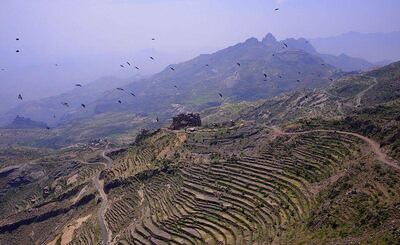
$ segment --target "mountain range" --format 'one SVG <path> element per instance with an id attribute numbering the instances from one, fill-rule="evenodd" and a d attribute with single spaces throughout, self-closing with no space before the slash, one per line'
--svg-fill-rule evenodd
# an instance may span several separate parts
<path id="1" fill-rule="evenodd" d="M 106 132 L 120 132 L 121 126 L 118 130 L 112 120 L 107 124 L 106 117 L 117 117 L 122 113 L 129 114 L 133 118 L 146 118 L 149 122 L 154 121 L 158 118 L 162 122 L 168 119 L 175 114 L 188 111 L 198 111 L 230 102 L 253 101 L 272 97 L 284 92 L 302 89 L 323 87 L 330 83 L 333 78 L 342 76 L 344 71 L 363 70 L 370 69 L 373 65 L 363 60 L 354 58 L 344 55 L 336 56 L 318 53 L 312 45 L 305 39 L 289 39 L 278 41 L 272 34 L 268 34 L 260 41 L 255 38 L 250 38 L 243 42 L 211 54 L 204 54 L 185 62 L 169 65 L 162 71 L 146 78 L 135 77 L 128 79 L 119 79 L 111 77 L 106 77 L 82 87 L 60 95 L 36 101 L 26 102 L 2 115 L 0 122 L 4 125 L 8 123 L 18 115 L 30 118 L 36 121 L 44 121 L 52 127 L 56 127 L 62 130 L 74 125 L 76 132 L 84 131 L 85 121 L 101 119 L 100 124 L 107 128 Z M 68 102 L 68 107 L 61 105 Z M 84 109 L 81 104 L 85 105 Z"/>
<path id="2" fill-rule="evenodd" d="M 400 60 L 400 48 L 398 44 L 400 41 L 400 31 L 395 32 L 383 33 L 382 32 L 370 33 L 350 32 L 335 36 L 310 39 L 310 41 L 319 52 L 337 55 L 344 54 L 365 59 L 376 64 L 384 65 L 394 61 Z"/>

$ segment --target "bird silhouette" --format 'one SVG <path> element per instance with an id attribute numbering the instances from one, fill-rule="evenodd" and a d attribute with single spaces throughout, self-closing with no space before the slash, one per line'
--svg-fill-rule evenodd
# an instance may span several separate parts
<path id="1" fill-rule="evenodd" d="M 132 65 L 128 62 L 125 62 L 130 66 Z"/>
<path id="2" fill-rule="evenodd" d="M 267 78 L 267 74 L 265 73 L 263 74 L 265 78 Z"/>
<path id="3" fill-rule="evenodd" d="M 49 130 L 50 130 L 50 127 L 46 126 L 46 129 Z"/>
<path id="4" fill-rule="evenodd" d="M 175 85 L 173 86 L 177 89 L 178 88 L 177 85 Z"/>
<path id="5" fill-rule="evenodd" d="M 20 51 L 21 50 L 16 50 L 16 53 L 19 53 Z"/>
<path id="6" fill-rule="evenodd" d="M 81 106 L 84 108 L 86 108 L 86 105 L 82 103 Z"/>
<path id="7" fill-rule="evenodd" d="M 283 43 L 286 48 L 289 46 L 285 43 Z"/>
<path id="8" fill-rule="evenodd" d="M 66 102 L 62 102 L 62 105 L 68 107 L 69 107 L 69 104 Z"/>
<path id="9" fill-rule="evenodd" d="M 175 71 L 175 68 L 171 67 L 169 68 L 173 71 Z"/>
<path id="10" fill-rule="evenodd" d="M 152 41 L 156 40 L 154 39 L 156 38 L 152 38 Z"/>
<path id="11" fill-rule="evenodd" d="M 218 93 L 221 98 L 223 97 L 222 93 Z"/>
<path id="12" fill-rule="evenodd" d="M 135 67 L 138 71 L 140 68 L 136 66 Z"/>
<path id="13" fill-rule="evenodd" d="M 132 92 L 129 93 L 134 97 L 137 96 Z"/>
<path id="14" fill-rule="evenodd" d="M 124 68 L 124 67 L 121 63 L 120 67 Z"/>
<path id="15" fill-rule="evenodd" d="M 275 8 L 275 11 L 278 11 L 279 9 L 280 8 Z"/>
<path id="16" fill-rule="evenodd" d="M 82 85 L 80 84 L 75 84 L 76 87 L 82 87 Z"/>
<path id="17" fill-rule="evenodd" d="M 148 57 L 152 60 L 154 60 L 154 58 L 152 56 Z"/>
<path id="18" fill-rule="evenodd" d="M 241 65 L 238 61 L 236 64 L 240 67 Z"/>
<path id="19" fill-rule="evenodd" d="M 159 120 L 158 115 L 156 118 L 156 121 L 158 124 Z"/>
<path id="20" fill-rule="evenodd" d="M 117 101 L 119 102 L 117 103 L 122 104 L 122 101 L 120 100 Z"/>
<path id="21" fill-rule="evenodd" d="M 16 37 L 16 41 L 19 41 L 21 39 L 17 38 Z"/>
<path id="22" fill-rule="evenodd" d="M 122 91 L 126 91 L 122 88 L 117 88 L 115 89 Z"/>
<path id="23" fill-rule="evenodd" d="M 209 64 L 204 65 L 207 67 L 209 67 Z"/>
<path id="24" fill-rule="evenodd" d="M 18 100 L 19 98 L 22 102 L 23 99 L 21 94 L 19 94 L 18 96 Z"/>

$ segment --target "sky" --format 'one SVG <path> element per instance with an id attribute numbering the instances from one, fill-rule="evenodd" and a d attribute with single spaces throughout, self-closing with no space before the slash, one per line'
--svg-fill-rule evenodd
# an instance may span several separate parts
<path id="1" fill-rule="evenodd" d="M 395 0 L 239 0 L 90 0 L 0 0 L 0 34 L 1 52 L 6 48 L 13 50 L 18 47 L 13 37 L 20 37 L 24 47 L 28 51 L 36 55 L 39 60 L 56 59 L 61 56 L 92 55 L 115 53 L 121 54 L 151 48 L 170 53 L 191 52 L 219 48 L 242 41 L 247 38 L 253 36 L 260 38 L 270 31 L 279 38 L 294 37 L 305 37 L 309 38 L 331 36 L 351 31 L 366 32 L 388 32 L 400 30 L 400 1 Z M 281 8 L 278 13 L 273 10 L 277 7 Z M 152 37 L 156 38 L 156 42 L 151 42 Z"/>
<path id="2" fill-rule="evenodd" d="M 395 0 L 171 0 L 0 0 L 0 68 L 7 68 L 8 75 L 0 74 L 0 84 L 8 82 L 9 87 L 31 84 L 48 84 L 48 91 L 56 93 L 79 80 L 83 83 L 105 75 L 128 77 L 134 74 L 120 70 L 120 63 L 127 60 L 146 67 L 148 73 L 154 72 L 170 62 L 184 60 L 202 53 L 212 52 L 245 40 L 250 37 L 261 38 L 270 32 L 280 39 L 291 37 L 304 37 L 309 38 L 333 36 L 351 31 L 364 32 L 391 32 L 400 30 L 400 1 Z M 165 57 L 156 64 L 143 63 L 141 59 L 152 53 Z M 64 72 L 54 71 L 54 63 L 64 67 Z M 47 94 L 38 85 L 36 95 Z M 22 53 L 16 54 L 15 49 L 20 49 Z M 16 36 L 21 41 L 15 41 Z M 281 10 L 274 11 L 275 7 Z"/>

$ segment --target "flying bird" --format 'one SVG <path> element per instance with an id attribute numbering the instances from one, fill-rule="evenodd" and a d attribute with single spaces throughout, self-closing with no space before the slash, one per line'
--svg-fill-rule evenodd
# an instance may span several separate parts
<path id="1" fill-rule="evenodd" d="M 139 70 L 139 67 L 135 66 L 136 69 Z"/>
<path id="2" fill-rule="evenodd" d="M 50 127 L 46 126 L 46 129 L 49 130 L 50 130 Z"/>
<path id="3" fill-rule="evenodd" d="M 169 68 L 173 71 L 174 71 L 176 70 L 172 67 Z"/>
<path id="4" fill-rule="evenodd" d="M 124 67 L 121 63 L 120 67 L 124 68 Z"/>
<path id="5" fill-rule="evenodd" d="M 177 85 L 174 85 L 175 88 L 178 88 Z"/>
<path id="6" fill-rule="evenodd" d="M 297 81 L 298 82 L 300 82 L 299 78 Z"/>
<path id="7" fill-rule="evenodd" d="M 17 38 L 16 37 L 16 41 L 19 41 L 21 39 Z"/>
<path id="8" fill-rule="evenodd" d="M 275 8 L 275 11 L 278 11 L 279 9 L 280 8 Z"/>
<path id="9" fill-rule="evenodd" d="M 66 102 L 62 102 L 62 106 L 63 104 L 64 106 L 69 107 L 69 104 Z"/>
<path id="10" fill-rule="evenodd" d="M 267 78 L 267 74 L 265 73 L 263 74 L 265 78 Z"/>
<path id="11" fill-rule="evenodd" d="M 241 65 L 238 61 L 236 64 L 240 67 Z"/>
<path id="12" fill-rule="evenodd" d="M 23 99 L 21 94 L 19 94 L 18 96 L 18 100 L 19 98 L 22 102 Z"/>
<path id="13" fill-rule="evenodd" d="M 154 60 L 154 58 L 152 56 L 148 57 L 152 60 Z"/>
<path id="14" fill-rule="evenodd" d="M 21 50 L 16 50 L 16 53 L 19 53 L 20 51 Z"/>
<path id="15" fill-rule="evenodd" d="M 122 104 L 122 101 L 120 100 L 117 101 L 119 102 L 117 103 Z"/>
<path id="16" fill-rule="evenodd" d="M 150 39 L 153 41 L 156 39 L 154 38 Z"/>
<path id="17" fill-rule="evenodd" d="M 159 122 L 159 119 L 157 115 L 156 120 L 156 122 Z"/>
<path id="18" fill-rule="evenodd" d="M 209 64 L 204 65 L 207 67 L 209 67 Z"/>
<path id="19" fill-rule="evenodd" d="M 286 48 L 289 46 L 285 43 L 283 43 Z"/>
<path id="20" fill-rule="evenodd" d="M 75 84 L 76 87 L 82 87 L 82 85 L 80 84 Z"/>
<path id="21" fill-rule="evenodd" d="M 130 66 L 132 65 L 128 62 L 125 62 Z"/>
<path id="22" fill-rule="evenodd" d="M 220 93 L 218 93 L 221 98 L 224 96 Z"/>
<path id="23" fill-rule="evenodd" d="M 115 89 L 122 91 L 126 91 L 122 88 L 117 88 Z"/>
<path id="24" fill-rule="evenodd" d="M 132 92 L 130 92 L 131 95 L 135 97 L 136 95 Z"/>
<path id="25" fill-rule="evenodd" d="M 86 105 L 82 103 L 81 106 L 84 108 L 86 108 Z"/>

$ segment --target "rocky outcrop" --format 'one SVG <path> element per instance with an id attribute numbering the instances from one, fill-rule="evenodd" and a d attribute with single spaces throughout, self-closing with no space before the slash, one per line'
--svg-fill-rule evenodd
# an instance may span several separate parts
<path id="1" fill-rule="evenodd" d="M 176 130 L 182 129 L 188 127 L 196 127 L 201 126 L 201 122 L 200 115 L 196 113 L 183 114 L 183 113 L 173 117 L 173 121 L 171 127 L 171 129 Z"/>

